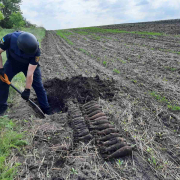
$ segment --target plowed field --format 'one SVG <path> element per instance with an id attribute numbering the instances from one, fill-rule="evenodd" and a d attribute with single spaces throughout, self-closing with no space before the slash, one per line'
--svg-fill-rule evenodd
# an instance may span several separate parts
<path id="1" fill-rule="evenodd" d="M 70 180 L 123 180 L 127 179 L 132 180 L 154 180 L 158 179 L 179 180 L 180 176 L 180 70 L 180 37 L 177 31 L 179 27 L 179 22 L 167 23 L 153 23 L 121 25 L 117 25 L 92 28 L 70 29 L 62 31 L 66 39 L 56 34 L 56 31 L 47 31 L 46 36 L 42 43 L 41 69 L 44 83 L 48 96 L 49 101 L 55 113 L 45 119 L 38 119 L 35 114 L 32 118 L 32 110 L 27 108 L 25 104 L 12 116 L 16 118 L 21 111 L 21 119 L 27 118 L 31 119 L 28 126 L 33 126 L 30 130 L 33 138 L 32 146 L 27 147 L 25 157 L 18 156 L 22 163 L 21 171 L 19 173 L 19 179 Z M 119 132 L 122 138 L 126 139 L 127 143 L 133 147 L 132 155 L 109 160 L 105 160 L 101 155 L 93 137 L 89 142 L 75 141 L 74 133 L 75 129 L 71 125 L 72 110 L 82 112 L 82 118 L 86 119 L 83 113 L 83 105 L 93 99 L 101 106 L 109 121 Z M 117 29 L 122 32 L 105 31 L 105 29 Z"/>

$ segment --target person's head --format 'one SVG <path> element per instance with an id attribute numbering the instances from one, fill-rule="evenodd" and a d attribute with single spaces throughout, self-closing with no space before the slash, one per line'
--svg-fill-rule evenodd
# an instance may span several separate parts
<path id="1" fill-rule="evenodd" d="M 17 40 L 17 44 L 19 49 L 26 54 L 35 54 L 37 52 L 39 45 L 39 44 L 36 38 L 33 34 L 25 32 L 21 33 L 23 34 L 20 34 Z"/>

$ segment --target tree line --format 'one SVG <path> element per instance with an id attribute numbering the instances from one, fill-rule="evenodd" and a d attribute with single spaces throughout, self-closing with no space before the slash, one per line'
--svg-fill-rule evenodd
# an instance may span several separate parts
<path id="1" fill-rule="evenodd" d="M 34 26 L 24 18 L 20 9 L 20 3 L 23 1 L 21 0 L 0 0 L 0 27 L 9 29 L 14 28 L 27 27 Z"/>

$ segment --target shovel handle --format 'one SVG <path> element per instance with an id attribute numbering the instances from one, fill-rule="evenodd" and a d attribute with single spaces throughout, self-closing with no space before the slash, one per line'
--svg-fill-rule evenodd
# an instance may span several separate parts
<path id="1" fill-rule="evenodd" d="M 23 93 L 21 91 L 16 88 L 16 87 L 11 84 L 9 85 L 14 89 L 21 95 Z"/>
<path id="2" fill-rule="evenodd" d="M 9 85 L 12 83 L 10 82 L 7 75 L 5 74 L 4 73 L 4 78 L 1 74 L 0 77 L 1 81 Z"/>

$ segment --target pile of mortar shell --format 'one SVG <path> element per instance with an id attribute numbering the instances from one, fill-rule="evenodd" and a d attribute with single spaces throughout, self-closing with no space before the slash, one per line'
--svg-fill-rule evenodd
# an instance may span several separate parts
<path id="1" fill-rule="evenodd" d="M 99 151 L 103 158 L 107 159 L 118 158 L 126 156 L 132 154 L 132 150 L 131 146 L 129 146 L 124 138 L 122 138 L 119 132 L 115 127 L 115 126 L 110 123 L 107 116 L 102 111 L 102 107 L 95 101 L 91 101 L 82 106 L 82 110 L 85 117 L 85 119 L 88 123 L 88 126 L 90 130 L 91 134 L 93 134 L 96 139 L 96 142 L 99 149 Z"/>
<path id="2" fill-rule="evenodd" d="M 87 142 L 93 138 L 93 137 L 90 133 L 88 128 L 86 124 L 83 115 L 82 117 L 82 113 L 79 108 L 78 105 L 74 104 L 72 101 L 68 101 L 67 106 L 68 104 L 68 116 L 70 121 L 69 122 L 70 125 L 73 130 L 74 141 L 75 143 L 80 141 Z"/>

